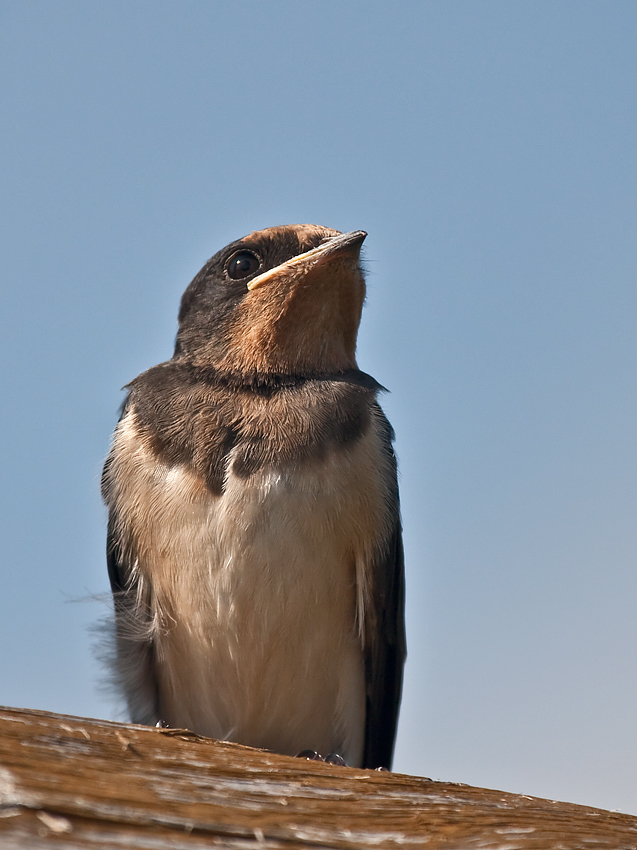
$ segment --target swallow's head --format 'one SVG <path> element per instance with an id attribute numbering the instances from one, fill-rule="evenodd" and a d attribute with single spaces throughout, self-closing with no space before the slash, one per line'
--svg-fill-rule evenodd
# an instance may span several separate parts
<path id="1" fill-rule="evenodd" d="M 340 371 L 355 367 L 356 338 L 365 294 L 365 282 L 360 266 L 360 249 L 366 234 L 363 230 L 346 233 L 314 225 L 288 225 L 256 231 L 224 248 L 210 259 L 184 292 L 181 303 L 175 356 L 196 364 L 231 373 L 304 375 Z"/>

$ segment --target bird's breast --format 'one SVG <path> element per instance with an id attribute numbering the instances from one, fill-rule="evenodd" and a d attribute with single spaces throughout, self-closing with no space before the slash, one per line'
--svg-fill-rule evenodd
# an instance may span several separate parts
<path id="1" fill-rule="evenodd" d="M 126 529 L 141 573 L 152 585 L 152 604 L 159 627 L 156 638 L 161 715 L 170 725 L 185 726 L 201 733 L 290 753 L 309 748 L 323 752 L 340 751 L 352 765 L 361 761 L 365 718 L 365 684 L 361 632 L 366 596 L 371 593 L 369 568 L 382 545 L 387 530 L 386 465 L 375 420 L 358 439 L 303 462 L 272 463 L 247 476 L 233 473 L 233 452 L 242 451 L 239 445 L 228 454 L 223 492 L 215 495 L 188 464 L 171 464 L 161 459 L 138 429 L 133 410 L 120 422 L 113 451 L 115 494 L 121 526 Z"/>

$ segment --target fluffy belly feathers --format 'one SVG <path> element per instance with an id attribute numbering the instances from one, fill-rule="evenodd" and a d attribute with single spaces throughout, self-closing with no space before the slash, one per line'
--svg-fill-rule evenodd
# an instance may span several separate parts
<path id="1" fill-rule="evenodd" d="M 200 733 L 293 754 L 305 748 L 341 753 L 350 764 L 361 763 L 365 722 L 365 684 L 362 627 L 368 568 L 386 523 L 377 435 L 373 427 L 357 441 L 318 460 L 280 468 L 264 468 L 246 478 L 233 474 L 231 453 L 223 494 L 214 496 L 187 465 L 166 465 L 141 438 L 131 412 L 120 423 L 113 452 L 118 502 L 131 506 L 129 515 L 119 521 L 128 529 L 128 545 L 134 552 L 142 579 L 152 576 L 151 606 L 153 615 L 160 717 L 172 726 L 184 726 Z"/>

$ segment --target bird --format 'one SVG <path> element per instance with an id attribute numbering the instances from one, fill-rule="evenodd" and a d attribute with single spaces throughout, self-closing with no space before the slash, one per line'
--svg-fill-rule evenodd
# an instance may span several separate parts
<path id="1" fill-rule="evenodd" d="M 133 723 L 186 728 L 198 734 L 287 754 L 335 754 L 351 767 L 391 769 L 406 653 L 404 614 L 404 559 L 393 431 L 376 398 L 384 388 L 356 365 L 356 343 L 366 289 L 360 254 L 365 231 L 342 232 L 317 225 L 284 225 L 254 231 L 217 252 L 193 279 L 181 298 L 173 357 L 131 380 L 102 474 L 102 494 L 108 510 L 107 561 L 114 606 L 114 672 Z"/>

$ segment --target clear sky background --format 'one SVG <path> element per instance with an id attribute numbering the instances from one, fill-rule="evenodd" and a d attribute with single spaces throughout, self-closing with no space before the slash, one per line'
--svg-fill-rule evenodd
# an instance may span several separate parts
<path id="1" fill-rule="evenodd" d="M 122 717 L 112 700 L 97 690 L 100 674 L 86 627 L 104 612 L 100 603 L 73 600 L 108 591 L 99 475 L 127 380 L 171 355 L 180 293 L 210 255 L 251 230 L 282 223 L 313 222 L 342 230 L 365 229 L 369 290 L 359 345 L 359 364 L 391 391 L 382 402 L 397 432 L 407 559 L 409 656 L 395 767 L 401 771 L 637 813 L 637 120 L 637 4 L 632 0 L 520 2 L 493 0 L 270 2 L 4 0 L 0 1 L 2 277 L 0 703 L 109 718 Z"/>

